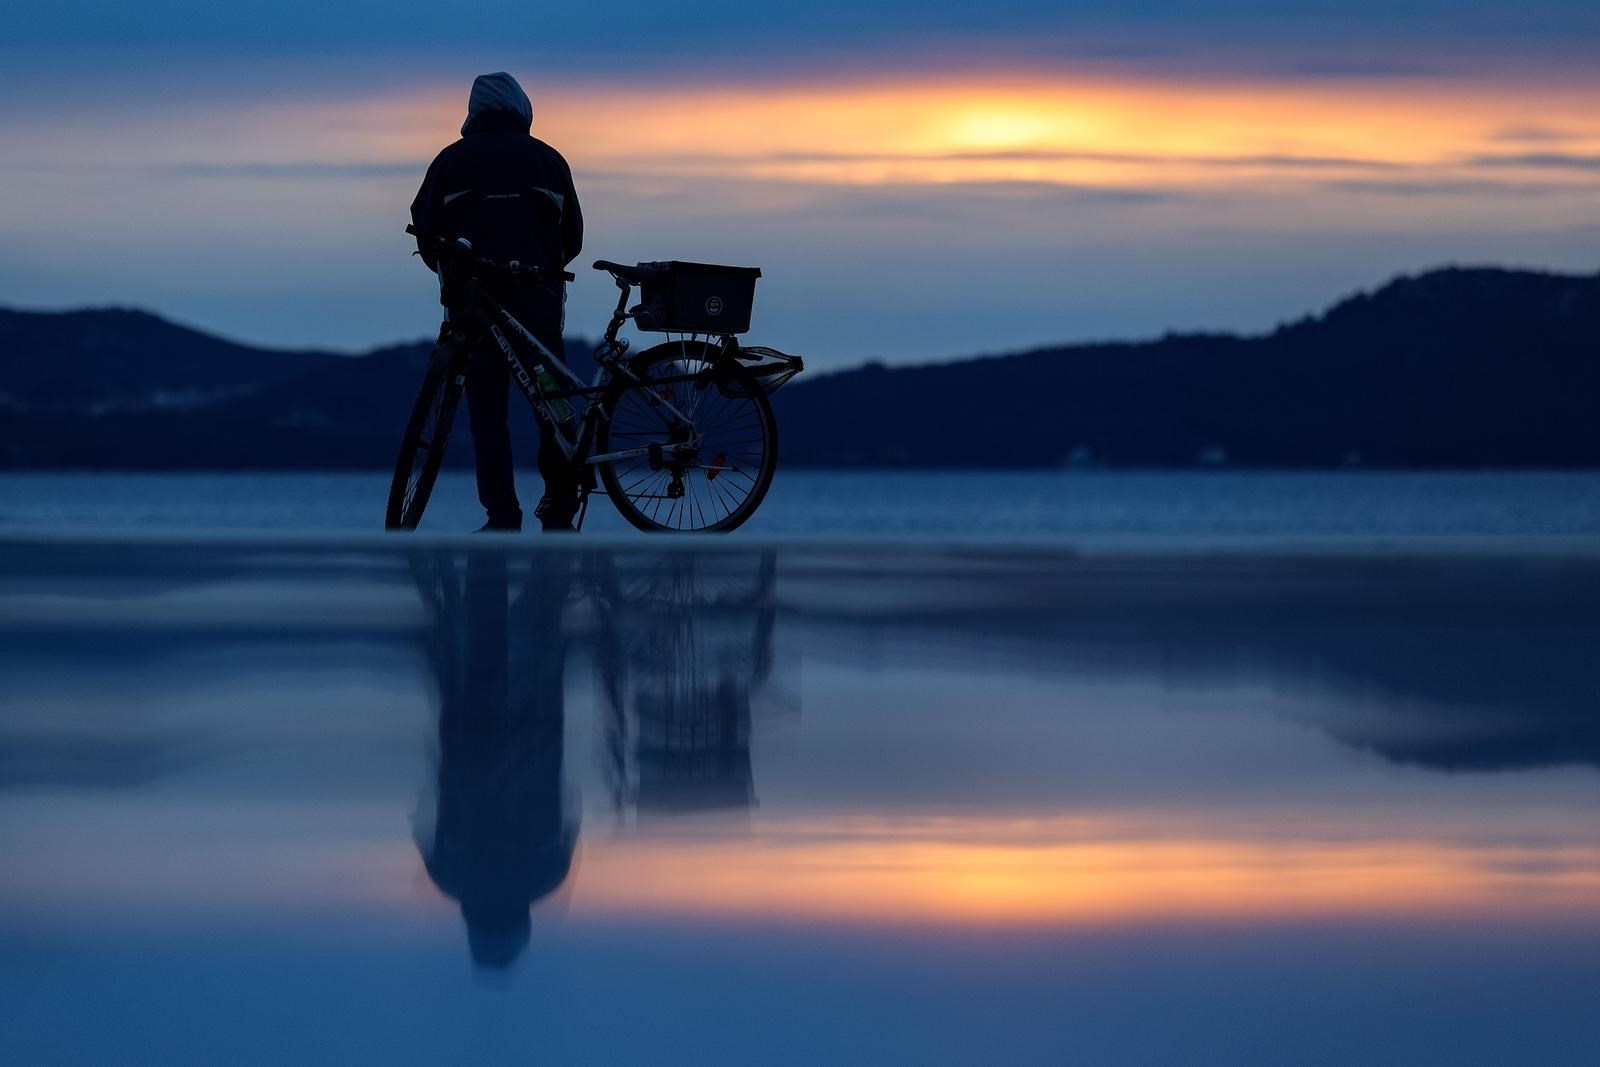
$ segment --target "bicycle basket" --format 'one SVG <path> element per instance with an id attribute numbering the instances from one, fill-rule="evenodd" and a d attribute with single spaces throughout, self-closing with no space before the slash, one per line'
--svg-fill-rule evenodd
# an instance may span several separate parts
<path id="1" fill-rule="evenodd" d="M 802 357 L 762 346 L 739 347 L 735 359 L 754 379 L 761 391 L 770 397 L 804 369 Z M 744 390 L 740 381 L 733 379 L 725 379 L 718 385 L 722 392 L 730 396 L 742 395 Z"/>
<path id="2" fill-rule="evenodd" d="M 632 310 L 636 326 L 642 331 L 720 334 L 725 335 L 743 333 L 749 329 L 756 280 L 761 274 L 760 269 L 676 261 L 642 264 L 660 269 L 659 275 L 641 284 L 641 303 Z"/>

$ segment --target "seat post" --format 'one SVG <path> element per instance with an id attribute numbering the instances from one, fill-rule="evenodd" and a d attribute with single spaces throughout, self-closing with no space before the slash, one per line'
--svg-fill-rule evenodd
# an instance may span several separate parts
<path id="1" fill-rule="evenodd" d="M 615 344 L 618 332 L 628 317 L 626 309 L 631 292 L 631 284 L 619 278 L 614 279 L 619 290 L 619 297 L 604 336 L 604 340 L 609 345 Z"/>

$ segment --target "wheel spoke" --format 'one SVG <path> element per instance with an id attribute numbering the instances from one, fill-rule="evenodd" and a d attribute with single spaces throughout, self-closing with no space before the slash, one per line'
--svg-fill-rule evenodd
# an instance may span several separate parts
<path id="1" fill-rule="evenodd" d="M 713 365 L 711 344 L 682 336 L 661 347 L 658 358 L 635 368 L 641 381 L 619 390 L 610 403 L 604 441 L 598 452 L 660 444 L 660 465 L 652 469 L 648 457 L 638 456 L 599 466 L 608 489 L 631 522 L 647 528 L 682 530 L 717 529 L 743 521 L 770 479 L 770 411 L 757 385 L 735 378 L 736 389 L 723 379 L 727 369 Z M 653 403 L 655 395 L 673 406 L 676 416 Z"/>

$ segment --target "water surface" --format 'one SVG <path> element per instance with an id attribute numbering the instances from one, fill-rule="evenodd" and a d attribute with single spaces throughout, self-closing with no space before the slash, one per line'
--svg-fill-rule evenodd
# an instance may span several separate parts
<path id="1" fill-rule="evenodd" d="M 1455 552 L 1260 548 L 1054 551 L 924 547 L 740 549 L 732 540 L 614 549 L 423 538 L 43 540 L 12 535 L 0 556 L 0 1023 L 10 1063 L 658 1062 L 1587 1063 L 1600 1035 L 1591 995 L 1600 971 L 1600 659 L 1600 558 L 1574 548 L 1478 541 Z"/>
<path id="2" fill-rule="evenodd" d="M 1059 543 L 1067 537 L 1139 535 L 1170 536 L 1589 535 L 1600 534 L 1600 472 L 1103 472 L 896 472 L 780 470 L 769 496 L 743 533 L 755 537 Z M 115 474 L 34 472 L 0 474 L 0 528 L 85 529 L 373 530 L 380 527 L 389 481 L 388 473 Z M 445 472 L 422 527 L 432 532 L 469 531 L 483 522 L 470 473 Z M 586 530 L 606 534 L 633 533 L 602 495 L 596 494 Z M 525 470 L 518 479 L 526 505 L 538 499 L 537 473 Z"/>

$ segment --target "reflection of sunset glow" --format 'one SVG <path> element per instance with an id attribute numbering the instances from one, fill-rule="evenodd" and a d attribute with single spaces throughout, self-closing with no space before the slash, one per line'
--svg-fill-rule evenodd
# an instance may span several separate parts
<path id="1" fill-rule="evenodd" d="M 1600 919 L 1600 840 L 1556 817 L 1538 831 L 1476 811 L 1466 822 L 1423 823 L 1412 830 L 1345 824 L 1321 829 L 1308 811 L 1293 819 L 1298 832 L 1266 824 L 1206 830 L 1152 813 L 1132 817 L 766 819 L 727 825 L 690 820 L 665 833 L 585 831 L 570 888 L 570 915 L 600 918 L 771 919 L 824 923 L 1064 927 L 1137 924 L 1415 918 L 1483 918 L 1501 921 Z M 59 838 L 47 826 L 17 838 L 33 859 L 0 884 L 0 906 L 13 916 L 61 914 L 190 914 L 230 909 L 263 915 L 356 910 L 453 912 L 422 873 L 414 844 L 402 838 L 343 832 L 327 837 L 295 814 L 292 849 L 263 813 L 232 816 L 226 826 L 202 825 L 175 810 L 145 810 L 136 834 L 107 819 L 96 835 Z M 151 828 L 174 855 L 204 857 L 203 863 L 151 863 Z"/>
<path id="2" fill-rule="evenodd" d="M 1484 845 L 1421 840 L 1275 841 L 1104 836 L 1109 828 L 1034 826 L 1020 836 L 1012 826 L 972 823 L 946 829 L 881 825 L 857 834 L 778 829 L 743 839 L 646 839 L 604 844 L 586 851 L 575 909 L 610 913 L 683 913 L 713 916 L 772 916 L 839 921 L 1059 924 L 1067 925 L 1176 920 L 1461 915 L 1488 912 L 1527 915 L 1600 911 L 1600 847 Z"/>

